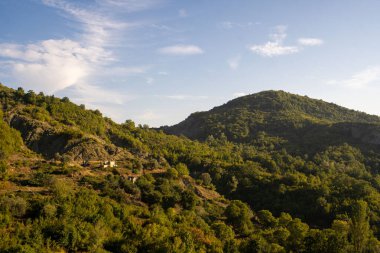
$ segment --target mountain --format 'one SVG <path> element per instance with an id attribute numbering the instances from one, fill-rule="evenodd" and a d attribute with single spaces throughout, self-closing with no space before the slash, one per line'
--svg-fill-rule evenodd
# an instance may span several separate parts
<path id="1" fill-rule="evenodd" d="M 327 146 L 345 143 L 360 144 L 375 146 L 380 145 L 380 117 L 352 110 L 330 103 L 281 91 L 264 91 L 258 93 L 237 98 L 221 106 L 216 107 L 206 112 L 199 112 L 191 114 L 187 119 L 174 126 L 161 128 L 168 134 L 183 135 L 195 140 L 205 140 L 210 136 L 218 138 L 224 135 L 228 140 L 238 143 L 252 143 L 263 133 L 271 136 L 278 137 L 289 143 L 288 150 L 304 150 L 311 146 L 314 152 Z"/>
<path id="2" fill-rule="evenodd" d="M 158 130 L 135 124 L 131 119 L 120 125 L 103 116 L 99 110 L 87 110 L 84 105 L 76 105 L 67 98 L 58 98 L 31 91 L 26 92 L 21 88 L 14 90 L 0 84 L 0 252 L 187 252 L 330 252 L 335 253 L 352 252 L 380 252 L 380 153 L 378 149 L 378 118 L 319 101 L 282 92 L 265 92 L 237 99 L 209 112 L 197 113 L 176 127 Z M 161 130 L 181 129 L 181 124 L 187 128 L 188 136 L 199 140 L 191 140 L 187 137 L 166 134 Z"/>

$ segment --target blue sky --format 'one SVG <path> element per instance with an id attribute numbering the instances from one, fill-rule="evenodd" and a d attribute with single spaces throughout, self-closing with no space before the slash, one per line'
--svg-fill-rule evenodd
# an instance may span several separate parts
<path id="1" fill-rule="evenodd" d="M 260 1 L 244 0 L 80 0 L 0 0 L 0 82 L 15 88 L 21 86 L 27 90 L 31 89 L 62 97 L 67 96 L 77 104 L 86 104 L 88 108 L 98 108 L 106 115 L 119 122 L 129 119 L 152 126 L 171 125 L 184 119 L 192 112 L 206 110 L 239 96 L 270 89 L 283 90 L 336 103 L 354 109 L 380 115 L 380 14 L 380 0 L 324 0 L 314 1 L 292 0 L 265 0 Z"/>

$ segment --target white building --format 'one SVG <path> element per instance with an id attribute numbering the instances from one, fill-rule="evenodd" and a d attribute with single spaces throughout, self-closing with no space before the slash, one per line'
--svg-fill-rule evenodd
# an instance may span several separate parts
<path id="1" fill-rule="evenodd" d="M 116 163 L 116 161 L 105 161 L 103 164 L 103 168 L 109 168 L 107 167 L 113 168 L 117 166 Z"/>

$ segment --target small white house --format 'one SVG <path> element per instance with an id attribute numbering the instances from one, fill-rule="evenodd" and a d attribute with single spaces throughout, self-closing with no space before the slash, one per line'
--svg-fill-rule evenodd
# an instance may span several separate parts
<path id="1" fill-rule="evenodd" d="M 107 167 L 113 168 L 117 166 L 116 163 L 116 161 L 106 161 L 104 162 L 103 163 L 103 168 L 109 168 Z"/>
<path id="2" fill-rule="evenodd" d="M 135 183 L 138 178 L 139 177 L 133 176 L 128 176 L 128 180 L 131 181 L 133 182 L 131 183 Z"/>

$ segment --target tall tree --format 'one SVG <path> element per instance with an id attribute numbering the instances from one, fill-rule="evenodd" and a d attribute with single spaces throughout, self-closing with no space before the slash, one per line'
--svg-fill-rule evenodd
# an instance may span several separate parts
<path id="1" fill-rule="evenodd" d="M 368 214 L 368 203 L 362 200 L 360 200 L 355 202 L 352 208 L 352 215 L 350 223 L 350 231 L 352 243 L 354 248 L 354 252 L 358 253 L 362 253 L 366 251 L 367 246 L 370 235 L 370 230 Z"/>

